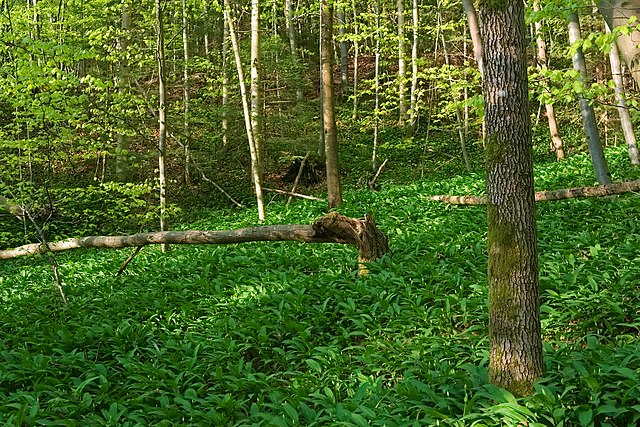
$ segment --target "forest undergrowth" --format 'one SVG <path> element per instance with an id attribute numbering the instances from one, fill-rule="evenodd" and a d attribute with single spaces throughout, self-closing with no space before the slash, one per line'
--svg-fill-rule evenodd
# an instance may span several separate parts
<path id="1" fill-rule="evenodd" d="M 486 223 L 484 206 L 450 206 L 429 200 L 431 194 L 481 194 L 484 190 L 483 175 L 475 174 L 405 185 L 384 186 L 380 192 L 349 190 L 341 213 L 354 217 L 373 211 L 381 230 L 389 234 L 391 253 L 372 265 L 368 277 L 356 277 L 356 253 L 352 247 L 331 244 L 261 243 L 224 246 L 174 246 L 168 255 L 153 247 L 144 248 L 118 279 L 114 275 L 130 251 L 84 250 L 56 255 L 70 304 L 64 307 L 54 283 L 51 270 L 45 258 L 24 258 L 0 263 L 0 421 L 3 425 L 122 426 L 156 425 L 302 426 L 495 426 L 623 426 L 640 424 L 640 198 L 637 194 L 539 203 L 537 207 L 542 308 L 546 377 L 537 382 L 535 395 L 519 399 L 487 383 L 488 349 L 487 330 Z M 577 155 L 562 163 L 540 164 L 536 169 L 536 189 L 551 189 L 594 184 L 588 155 Z M 267 207 L 269 223 L 309 223 L 326 212 L 323 202 L 296 202 L 290 207 L 273 200 Z M 195 222 L 179 225 L 184 229 L 224 229 L 255 225 L 254 210 L 201 212 Z M 615 179 L 639 179 L 639 172 L 630 168 L 622 148 L 607 151 Z"/>

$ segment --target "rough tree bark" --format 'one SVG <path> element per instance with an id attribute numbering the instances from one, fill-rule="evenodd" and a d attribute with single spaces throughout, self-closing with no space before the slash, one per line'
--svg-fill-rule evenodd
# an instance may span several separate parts
<path id="1" fill-rule="evenodd" d="M 339 243 L 352 245 L 359 250 L 359 274 L 366 274 L 368 270 L 365 263 L 374 261 L 384 255 L 388 250 L 388 237 L 378 229 L 373 216 L 368 214 L 363 219 L 349 218 L 334 211 L 315 221 L 312 225 L 279 225 L 215 231 L 197 230 L 141 233 L 127 236 L 91 236 L 80 238 L 73 238 L 44 245 L 39 243 L 25 245 L 12 249 L 0 250 L 0 261 L 23 256 L 83 248 L 108 248 L 112 249 L 159 244 L 227 244 L 262 241 L 296 241 L 310 243 Z"/>
<path id="2" fill-rule="evenodd" d="M 535 201 L 551 201 L 571 198 L 584 197 L 599 197 L 626 193 L 631 192 L 640 191 L 640 180 L 626 182 L 614 183 L 602 186 L 584 187 L 579 187 L 555 190 L 539 191 L 535 193 Z M 451 204 L 474 205 L 483 205 L 487 203 L 487 198 L 482 196 L 465 195 L 461 196 L 443 195 L 435 195 L 430 197 L 431 200 L 439 201 Z"/>
<path id="3" fill-rule="evenodd" d="M 486 0 L 480 2 L 481 33 L 484 53 L 483 88 L 485 103 L 487 190 L 489 312 L 489 340 L 490 350 L 489 379 L 492 384 L 502 387 L 517 395 L 526 395 L 533 392 L 533 382 L 544 374 L 541 336 L 534 193 L 531 127 L 529 115 L 524 10 L 524 2 Z"/>

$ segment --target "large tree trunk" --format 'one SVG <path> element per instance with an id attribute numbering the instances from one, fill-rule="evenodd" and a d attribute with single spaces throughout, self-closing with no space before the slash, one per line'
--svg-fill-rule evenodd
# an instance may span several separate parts
<path id="1" fill-rule="evenodd" d="M 375 221 L 370 214 L 361 219 L 349 218 L 334 211 L 315 221 L 313 225 L 280 225 L 255 227 L 232 230 L 209 231 L 197 230 L 141 233 L 127 236 L 92 236 L 80 238 L 74 238 L 47 244 L 29 244 L 12 249 L 0 250 L 0 261 L 29 255 L 70 250 L 80 248 L 112 248 L 138 247 L 155 244 L 227 244 L 262 241 L 295 241 L 311 243 L 340 243 L 354 245 L 359 251 L 359 274 L 366 274 L 367 270 L 365 263 L 374 261 L 384 255 L 388 250 L 388 240 L 386 235 L 378 230 Z"/>
<path id="2" fill-rule="evenodd" d="M 578 187 L 565 189 L 542 191 L 535 192 L 535 201 L 551 201 L 571 198 L 584 197 L 599 197 L 637 191 L 640 191 L 640 180 L 626 182 L 614 183 L 602 186 L 584 187 Z M 474 205 L 484 205 L 487 201 L 487 197 L 467 195 L 462 196 L 440 195 L 429 196 L 431 200 L 439 201 L 451 204 Z"/>
<path id="3" fill-rule="evenodd" d="M 533 382 L 544 374 L 541 334 L 533 173 L 531 128 L 529 115 L 524 10 L 524 3 L 518 2 L 481 2 L 482 37 L 484 56 L 484 78 L 483 89 L 485 101 L 487 190 L 489 313 L 489 337 L 490 353 L 489 376 L 490 382 L 506 389 L 519 396 L 533 393 Z"/>
<path id="4" fill-rule="evenodd" d="M 333 47 L 332 39 L 333 31 L 333 0 L 322 0 L 321 7 L 321 56 L 322 100 L 323 123 L 326 164 L 326 171 L 328 195 L 328 204 L 330 209 L 338 206 L 342 204 L 342 198 L 340 180 L 338 157 L 338 148 L 337 129 L 335 117 L 335 106 L 332 71 Z"/>
<path id="5" fill-rule="evenodd" d="M 577 94 L 583 121 L 584 130 L 588 145 L 596 178 L 599 184 L 603 185 L 611 183 L 611 177 L 603 151 L 602 144 L 598 132 L 595 115 L 593 107 L 585 97 L 581 94 Z M 583 84 L 588 83 L 586 67 L 586 64 L 582 48 L 578 47 L 572 58 L 574 69 L 580 73 L 580 79 Z M 569 17 L 569 41 L 571 45 L 577 42 L 581 39 L 581 35 L 579 19 L 577 13 L 572 13 Z"/>
<path id="6" fill-rule="evenodd" d="M 640 163 L 638 148 L 629 111 L 627 107 L 624 87 L 619 52 L 615 41 L 611 46 L 609 56 L 613 80 L 615 84 L 615 92 L 617 100 L 617 108 L 629 155 L 632 164 L 637 165 Z M 607 32 L 611 32 L 609 26 L 605 23 Z"/>
<path id="7" fill-rule="evenodd" d="M 613 29 L 616 27 L 629 25 L 629 19 L 633 16 L 640 18 L 640 1 L 636 0 L 631 1 L 623 0 L 602 0 L 597 2 L 599 10 L 610 28 Z M 640 33 L 636 30 L 627 35 L 620 35 L 616 42 L 625 61 L 637 85 L 640 87 L 640 48 L 638 48 L 640 41 Z"/>
<path id="8" fill-rule="evenodd" d="M 564 149 L 563 142 L 559 134 L 557 124 L 555 117 L 555 112 L 553 104 L 547 103 L 545 105 L 546 112 L 553 150 L 555 151 L 557 160 L 560 161 L 564 159 Z M 547 61 L 546 44 L 543 35 L 542 21 L 536 21 L 534 25 L 536 32 L 536 36 L 537 52 L 536 56 L 538 68 L 543 69 L 547 69 Z M 533 6 L 534 11 L 540 11 L 539 1 L 541 0 L 535 0 Z"/>

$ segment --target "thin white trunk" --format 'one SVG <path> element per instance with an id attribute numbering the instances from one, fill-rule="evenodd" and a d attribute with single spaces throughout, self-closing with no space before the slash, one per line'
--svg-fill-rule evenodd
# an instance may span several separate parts
<path id="1" fill-rule="evenodd" d="M 164 37 L 163 14 L 161 0 L 155 0 L 155 8 L 156 16 L 158 75 L 159 85 L 159 106 L 158 104 L 159 118 L 158 161 L 159 177 L 160 231 L 164 231 L 168 230 L 166 207 L 166 188 L 165 165 L 165 153 L 166 137 L 167 133 L 166 128 L 166 105 L 165 58 Z M 169 249 L 168 244 L 162 244 L 162 251 L 166 253 Z"/>
<path id="2" fill-rule="evenodd" d="M 251 114 L 247 97 L 247 93 L 237 37 L 233 20 L 231 17 L 230 8 L 228 4 L 228 0 L 225 0 L 224 13 L 227 22 L 236 64 L 240 89 L 244 115 L 246 132 L 249 144 L 251 160 L 251 173 L 256 195 L 258 207 L 259 219 L 261 222 L 264 218 L 264 210 L 262 186 L 260 172 L 258 166 L 259 161 L 257 148 L 254 142 L 253 130 L 251 120 Z M 260 217 L 260 212 L 262 212 L 262 220 Z"/>
<path id="3" fill-rule="evenodd" d="M 380 35 L 375 33 L 375 75 L 374 73 L 375 97 L 374 122 L 374 134 L 372 156 L 372 170 L 374 174 L 378 168 L 377 147 L 378 149 L 379 121 L 379 85 L 380 63 Z M 377 0 L 375 9 L 376 15 L 376 28 L 378 32 L 380 28 L 380 0 Z"/>
<path id="4" fill-rule="evenodd" d="M 622 76 L 622 70 L 619 53 L 615 40 L 611 45 L 611 49 L 609 53 L 612 75 L 615 85 L 615 92 L 617 100 L 617 108 L 626 143 L 628 147 L 628 151 L 631 163 L 637 166 L 640 162 L 638 148 L 629 111 L 626 104 L 626 99 Z M 606 32 L 610 32 L 610 28 L 605 21 Z"/>
<path id="5" fill-rule="evenodd" d="M 404 0 L 397 0 L 397 15 L 398 37 L 398 81 L 399 103 L 399 121 L 401 125 L 404 125 L 407 119 L 406 90 L 405 84 L 406 70 L 404 20 Z"/>
<path id="6" fill-rule="evenodd" d="M 418 9 L 419 7 L 418 0 L 413 0 L 412 17 L 413 23 L 412 21 L 413 38 L 411 59 L 412 69 L 412 74 L 410 96 L 410 120 L 407 135 L 413 135 L 417 124 L 418 114 L 418 109 L 417 105 L 418 97 L 417 89 L 418 83 L 418 67 L 417 58 L 419 30 L 419 16 Z"/>
<path id="7" fill-rule="evenodd" d="M 226 147 L 228 143 L 228 116 L 229 92 L 228 83 L 229 85 L 228 56 L 229 26 L 226 17 L 223 21 L 222 56 L 222 134 L 222 141 L 223 147 Z"/>
<path id="8" fill-rule="evenodd" d="M 185 163 L 184 168 L 184 178 L 187 185 L 190 183 L 190 171 L 189 167 L 190 159 L 190 141 L 191 137 L 190 133 L 189 118 L 190 101 L 189 90 L 189 61 L 188 38 L 188 24 L 186 0 L 182 0 L 182 20 L 183 28 L 182 35 L 183 39 L 184 65 L 183 75 L 184 101 L 184 159 Z"/>
<path id="9" fill-rule="evenodd" d="M 352 93 L 353 100 L 352 119 L 355 120 L 358 118 L 358 74 L 359 68 L 358 64 L 359 58 L 359 25 L 357 19 L 357 13 L 356 4 L 355 0 L 352 0 L 353 18 L 354 43 L 354 55 L 353 78 L 353 95 Z"/>

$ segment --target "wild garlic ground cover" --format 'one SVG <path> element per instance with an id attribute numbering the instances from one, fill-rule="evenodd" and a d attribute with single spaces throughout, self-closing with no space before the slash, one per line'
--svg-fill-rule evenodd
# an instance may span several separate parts
<path id="1" fill-rule="evenodd" d="M 356 277 L 356 250 L 347 246 L 286 243 L 258 243 L 228 246 L 175 246 L 169 255 L 154 248 L 144 248 L 119 279 L 113 276 L 130 251 L 76 251 L 57 255 L 70 303 L 63 307 L 46 260 L 33 258 L 4 261 L 0 265 L 0 420 L 4 425 L 121 426 L 160 425 L 296 426 L 555 425 L 635 425 L 640 423 L 640 198 L 636 195 L 539 203 L 538 208 L 540 279 L 547 376 L 538 383 L 534 396 L 520 399 L 487 384 L 487 317 L 485 208 L 450 206 L 427 200 L 430 194 L 482 194 L 484 184 L 481 174 L 385 188 L 381 192 L 347 191 L 347 204 L 340 212 L 354 217 L 373 211 L 380 227 L 390 236 L 391 254 L 373 265 L 369 277 Z M 594 183 L 587 156 L 576 156 L 563 163 L 542 166 L 536 169 L 536 188 L 547 189 Z M 267 208 L 270 223 L 308 223 L 323 213 L 324 205 L 301 201 L 288 208 L 274 201 Z M 256 212 L 202 212 L 198 221 L 180 227 L 207 229 L 235 228 L 252 224 Z M 638 172 L 625 167 L 623 149 L 609 152 L 617 179 L 638 179 Z"/>

